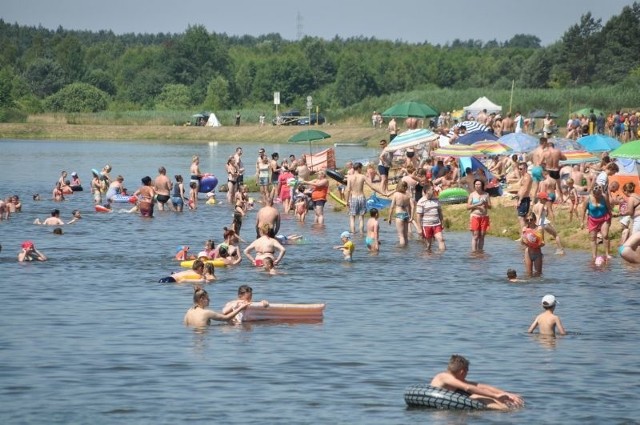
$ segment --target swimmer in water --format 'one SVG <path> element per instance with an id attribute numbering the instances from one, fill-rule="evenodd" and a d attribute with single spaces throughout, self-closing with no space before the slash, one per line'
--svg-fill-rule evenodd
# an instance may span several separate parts
<path id="1" fill-rule="evenodd" d="M 250 304 L 252 300 L 252 293 L 253 291 L 251 287 L 247 285 L 241 285 L 238 289 L 238 299 L 228 302 L 224 307 L 222 311 L 224 315 L 233 311 L 245 303 Z M 234 323 L 242 323 L 243 315 L 241 314 L 234 317 L 233 320 Z M 269 302 L 266 300 L 259 301 L 264 308 L 269 307 Z"/>
<path id="2" fill-rule="evenodd" d="M 208 326 L 211 322 L 211 320 L 224 321 L 229 321 L 249 306 L 250 302 L 242 301 L 237 303 L 234 309 L 225 314 L 216 312 L 207 308 L 209 306 L 210 300 L 207 291 L 199 286 L 195 286 L 193 298 L 194 304 L 186 313 L 183 320 L 184 325 L 188 326 L 199 327 Z"/>

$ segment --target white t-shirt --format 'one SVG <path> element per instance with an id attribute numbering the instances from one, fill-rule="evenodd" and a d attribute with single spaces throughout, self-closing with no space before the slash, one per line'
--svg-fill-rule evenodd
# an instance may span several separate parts
<path id="1" fill-rule="evenodd" d="M 423 214 L 421 226 L 433 226 L 440 225 L 441 223 L 439 215 L 439 210 L 440 206 L 439 201 L 432 199 L 428 199 L 425 197 L 423 197 L 418 201 L 416 210 L 418 215 Z"/>

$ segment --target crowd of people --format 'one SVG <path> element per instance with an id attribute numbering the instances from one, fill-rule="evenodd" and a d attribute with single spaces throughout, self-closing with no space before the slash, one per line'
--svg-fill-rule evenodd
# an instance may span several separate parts
<path id="1" fill-rule="evenodd" d="M 303 158 L 299 159 L 292 155 L 282 160 L 276 151 L 268 155 L 264 148 L 258 150 L 254 167 L 244 165 L 243 148 L 239 147 L 226 163 L 227 183 L 222 185 L 226 190 L 227 208 L 232 211 L 230 222 L 224 229 L 223 242 L 216 246 L 213 240 L 205 241 L 203 250 L 194 255 L 181 247 L 180 260 L 194 260 L 191 268 L 163 278 L 161 282 L 194 283 L 193 305 L 185 314 L 184 323 L 191 326 L 203 326 L 213 321 L 238 321 L 251 301 L 251 288 L 244 285 L 239 288 L 237 300 L 227 303 L 221 313 L 208 309 L 209 297 L 201 285 L 216 280 L 212 259 L 230 266 L 240 264 L 243 258 L 271 275 L 276 274 L 289 244 L 303 236 L 279 234 L 282 214 L 290 214 L 304 224 L 308 210 L 313 212 L 315 225 L 324 226 L 324 208 L 332 185 L 324 170 L 312 175 Z M 531 277 L 542 274 L 545 233 L 554 239 L 558 256 L 565 252 L 556 224 L 560 209 L 589 232 L 593 261 L 597 261 L 600 239 L 604 247 L 604 262 L 611 257 L 609 231 L 615 206 L 624 230 L 619 245 L 619 256 L 630 262 L 640 262 L 640 199 L 632 182 L 617 189 L 608 179 L 618 171 L 617 165 L 604 155 L 600 164 L 561 166 L 563 154 L 543 136 L 539 146 L 528 157 L 508 156 L 492 158 L 487 168 L 499 180 L 516 184 L 514 225 L 520 229 L 525 272 Z M 365 191 L 371 191 L 389 199 L 387 222 L 395 225 L 398 248 L 411 244 L 411 235 L 414 231 L 427 250 L 445 251 L 445 213 L 437 195 L 446 188 L 461 187 L 469 192 L 465 206 L 469 213 L 470 246 L 473 253 L 484 251 L 491 210 L 502 206 L 492 199 L 487 187 L 495 182 L 489 179 L 483 168 L 461 170 L 456 158 L 433 158 L 408 149 L 400 162 L 387 151 L 387 140 L 381 140 L 377 165 L 348 162 L 344 170 L 345 185 L 342 192 L 347 208 L 345 224 L 350 229 L 340 234 L 340 244 L 334 247 L 345 261 L 352 261 L 357 247 L 353 237 L 360 233 L 368 251 L 375 255 L 381 252 L 379 214 L 378 208 L 367 209 Z M 140 186 L 130 195 L 124 187 L 124 176 L 111 177 L 112 167 L 106 164 L 101 171 L 94 170 L 91 190 L 94 204 L 112 206 L 117 195 L 131 196 L 135 205 L 128 210 L 152 218 L 155 211 L 182 212 L 184 205 L 193 210 L 198 208 L 198 190 L 204 174 L 200 168 L 198 155 L 193 155 L 190 167 L 189 195 L 181 174 L 169 179 L 166 168 L 160 165 L 156 178 L 142 177 Z M 480 400 L 489 407 L 502 409 L 523 406 L 521 397 L 490 386 L 467 381 L 468 361 L 460 356 L 453 356 L 447 371 L 434 376 L 432 385 L 465 393 Z M 550 335 L 567 333 L 555 314 L 556 298 L 547 294 L 542 302 L 545 312 L 536 317 L 528 330 Z M 60 218 L 60 210 L 55 208 L 45 220 L 36 219 L 33 223 L 58 227 L 79 222 L 83 216 L 75 209 L 69 221 Z M 48 256 L 37 250 L 33 241 L 24 241 L 18 256 L 18 261 L 46 261 Z M 12 196 L 2 202 L 0 211 L 4 220 L 21 210 L 19 196 Z M 252 169 L 259 190 L 258 209 L 249 196 L 245 176 Z M 63 200 L 67 188 L 67 173 L 63 170 L 52 194 L 54 201 Z M 255 238 L 248 232 L 242 226 L 249 215 L 255 215 Z M 510 282 L 520 282 L 513 269 L 507 274 Z M 76 183 L 81 186 L 76 173 L 72 173 Z"/>

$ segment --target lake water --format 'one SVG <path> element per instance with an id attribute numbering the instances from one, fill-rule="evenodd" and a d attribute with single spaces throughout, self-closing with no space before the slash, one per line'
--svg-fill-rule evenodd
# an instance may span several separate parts
<path id="1" fill-rule="evenodd" d="M 328 303 L 323 323 L 262 323 L 240 326 L 216 324 L 201 332 L 182 326 L 182 319 L 192 300 L 192 286 L 156 283 L 158 279 L 179 268 L 173 257 L 177 245 L 188 244 L 197 250 L 207 238 L 221 239 L 222 228 L 231 222 L 231 209 L 224 203 L 178 214 L 157 212 L 152 220 L 125 213 L 94 214 L 90 192 L 75 193 L 59 204 L 48 199 L 61 170 L 78 171 L 86 189 L 90 182 L 90 170 L 111 163 L 114 175 L 124 174 L 126 187 L 135 189 L 144 174 L 155 178 L 157 167 L 164 164 L 169 174 L 187 175 L 192 154 L 201 154 L 202 169 L 224 178 L 223 163 L 236 145 L 174 144 L 166 142 L 76 142 L 0 140 L 0 195 L 20 194 L 24 211 L 0 223 L 0 359 L 0 424 L 136 423 L 369 424 L 562 423 L 566 424 L 639 423 L 640 363 L 639 358 L 640 270 L 615 259 L 604 269 L 593 269 L 587 252 L 569 251 L 565 257 L 553 256 L 554 245 L 545 248 L 545 276 L 519 284 L 507 284 L 504 275 L 509 266 L 523 272 L 520 246 L 509 239 L 488 238 L 484 257 L 469 256 L 470 234 L 447 232 L 447 253 L 427 255 L 415 238 L 406 249 L 395 248 L 395 229 L 381 222 L 382 253 L 370 257 L 358 235 L 353 263 L 342 263 L 340 252 L 330 249 L 348 227 L 348 217 L 328 206 L 325 228 L 312 227 L 313 214 L 304 226 L 287 217 L 283 221 L 281 233 L 302 233 L 312 244 L 290 246 L 280 269 L 285 274 L 269 277 L 244 261 L 237 268 L 217 268 L 218 282 L 208 285 L 212 308 L 219 311 L 226 301 L 234 298 L 239 284 L 251 284 L 255 300 L 290 303 Z M 426 381 L 445 368 L 451 353 L 463 354 L 472 362 L 468 379 L 486 382 L 523 395 L 527 407 L 513 412 L 454 412 L 406 408 L 402 394 L 408 385 Z M 548 339 L 525 333 L 547 292 L 559 299 L 558 314 L 571 335 Z M 68 222 L 72 210 L 79 207 L 84 217 L 77 225 L 65 226 L 63 236 L 53 236 L 51 228 L 31 224 L 36 217 L 43 218 L 56 206 Z M 20 264 L 15 260 L 21 242 L 29 238 L 51 259 L 46 263 Z M 375 149 L 337 148 L 338 162 L 375 156 Z M 268 153 L 278 150 L 281 156 L 306 152 L 303 145 L 265 146 Z M 245 163 L 252 168 L 259 144 L 245 144 Z M 254 212 L 245 221 L 243 236 L 251 241 Z M 43 201 L 31 201 L 32 193 L 41 193 Z"/>

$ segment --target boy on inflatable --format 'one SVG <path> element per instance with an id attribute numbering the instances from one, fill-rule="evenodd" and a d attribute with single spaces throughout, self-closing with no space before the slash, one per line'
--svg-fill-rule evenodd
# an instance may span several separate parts
<path id="1" fill-rule="evenodd" d="M 489 409 L 500 410 L 507 410 L 524 406 L 524 401 L 520 396 L 486 384 L 468 381 L 466 379 L 469 369 L 470 362 L 464 357 L 460 355 L 454 354 L 449 361 L 447 370 L 436 375 L 431 382 L 430 386 L 441 388 L 462 394 L 482 403 Z"/>

